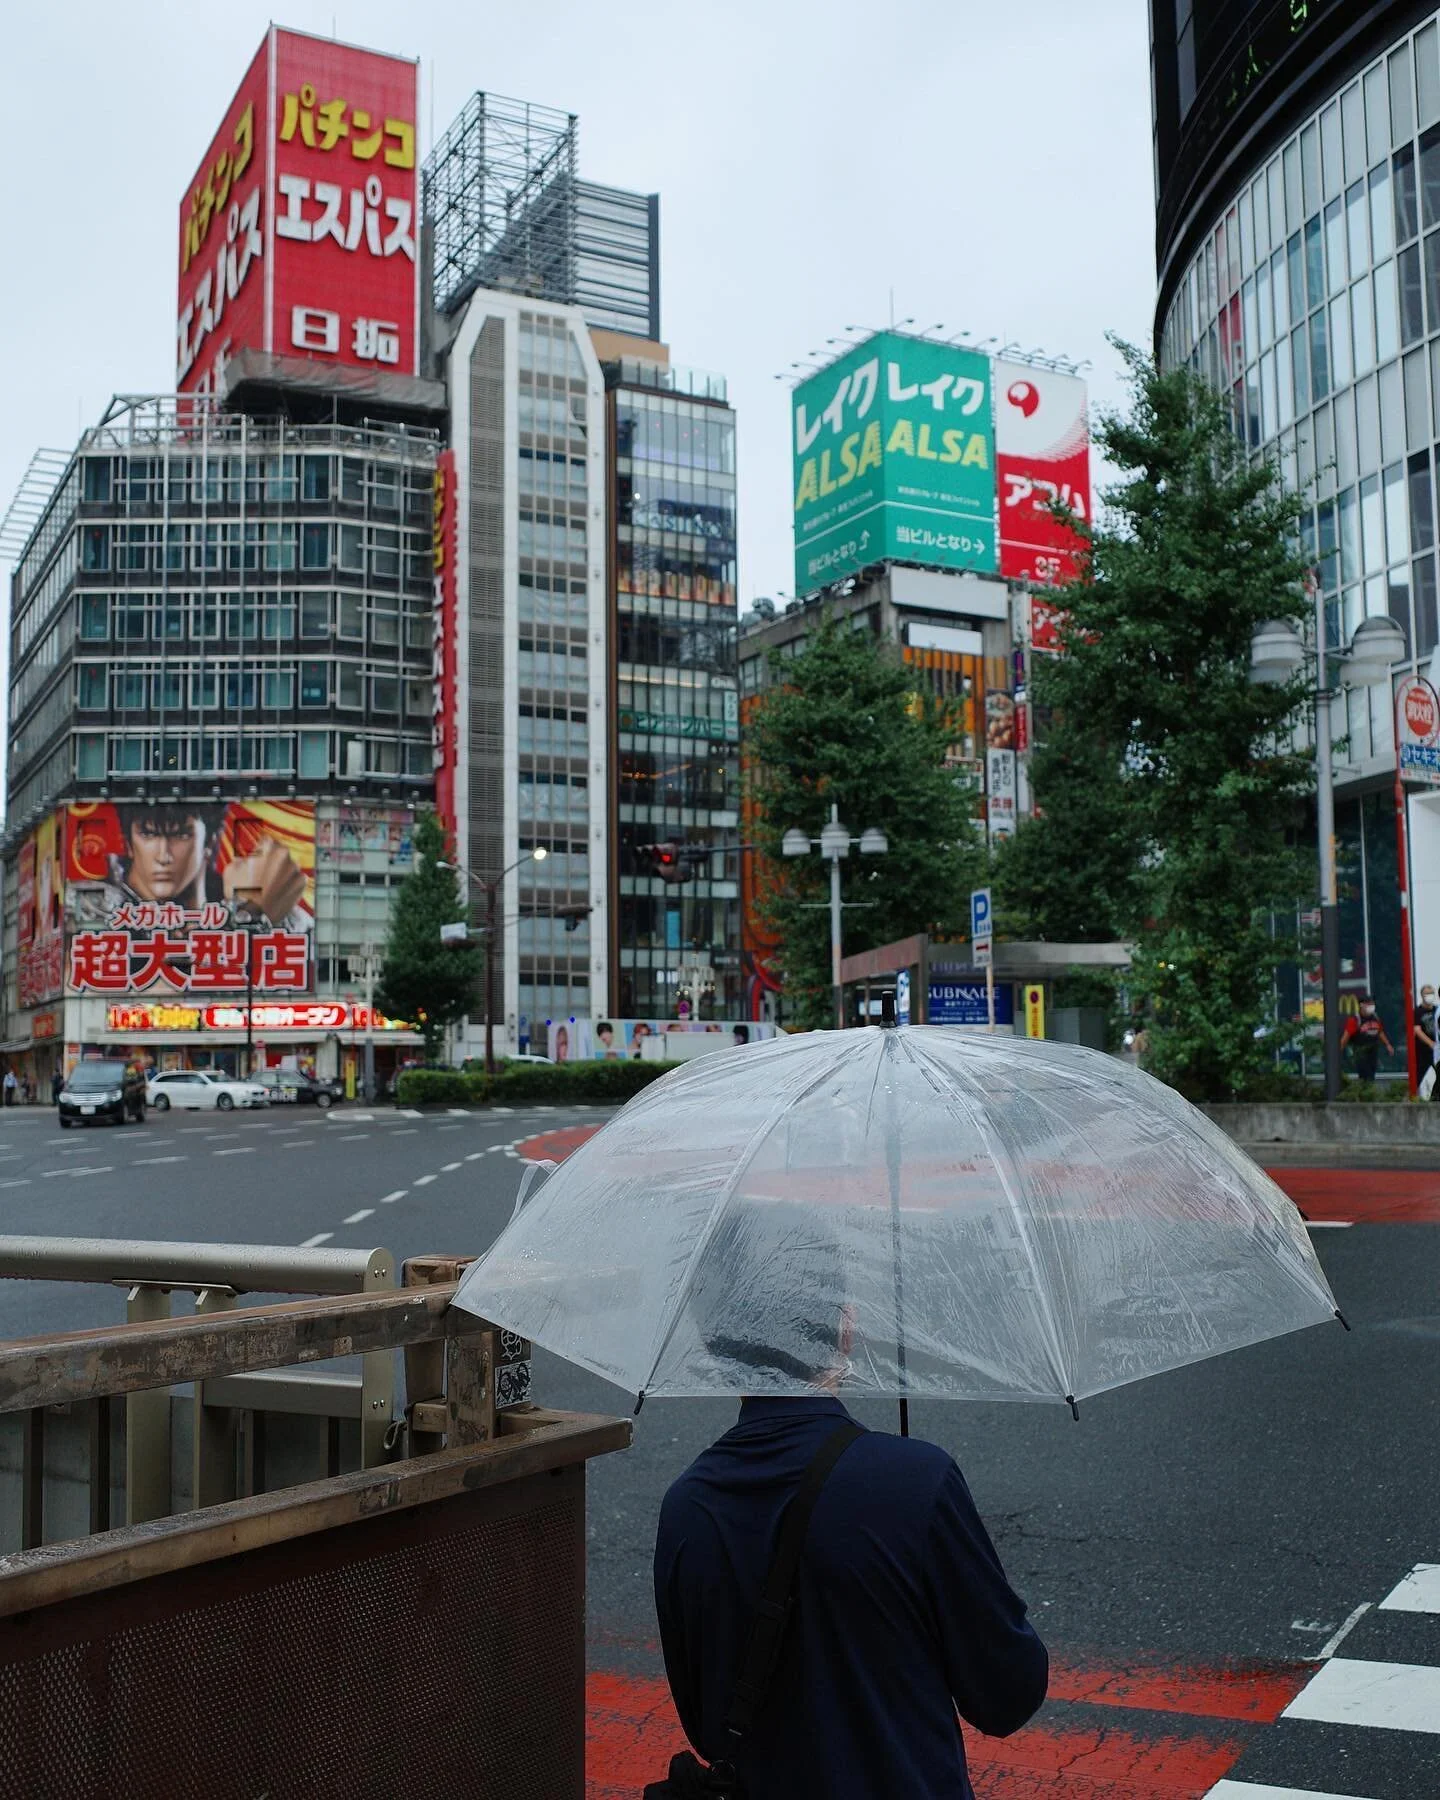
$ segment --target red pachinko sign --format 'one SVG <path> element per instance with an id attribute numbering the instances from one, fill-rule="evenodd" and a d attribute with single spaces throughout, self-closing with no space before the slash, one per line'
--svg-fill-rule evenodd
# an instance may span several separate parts
<path id="1" fill-rule="evenodd" d="M 453 452 L 447 449 L 439 454 L 435 476 L 433 533 L 434 577 L 432 641 L 433 649 L 433 757 L 437 812 L 447 832 L 455 832 L 455 793 L 457 706 L 456 701 L 457 543 L 456 460 Z"/>
<path id="2" fill-rule="evenodd" d="M 1072 530 L 1054 515 L 1056 503 L 1079 519 L 1089 521 L 1091 508 L 1086 385 L 1080 378 L 1037 367 L 998 361 L 993 364 L 998 501 L 1002 575 L 1045 586 L 1063 581 L 1074 574 L 1077 541 Z"/>
<path id="3" fill-rule="evenodd" d="M 418 63 L 272 27 L 249 69 L 180 207 L 176 385 L 181 392 L 226 391 L 226 363 L 238 350 L 253 349 L 325 364 L 414 375 L 418 368 Z"/>
<path id="4" fill-rule="evenodd" d="M 155 990 L 190 993 L 252 988 L 257 992 L 303 992 L 310 986 L 310 934 L 273 928 L 249 931 L 229 926 L 230 912 L 221 904 L 193 911 L 176 906 L 142 903 L 118 907 L 106 930 L 76 932 L 70 947 L 70 986 L 73 992 L 120 993 Z M 250 944 L 250 967 L 247 981 L 247 938 Z"/>

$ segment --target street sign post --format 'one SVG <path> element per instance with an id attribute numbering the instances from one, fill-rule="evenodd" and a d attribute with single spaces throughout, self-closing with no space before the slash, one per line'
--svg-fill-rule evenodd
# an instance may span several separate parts
<path id="1" fill-rule="evenodd" d="M 992 950 L 992 899 L 989 887 L 971 891 L 971 922 L 972 962 L 977 966 L 984 966 L 986 970 L 987 1012 L 987 1030 L 993 1032 L 995 1025 L 994 984 Z"/>

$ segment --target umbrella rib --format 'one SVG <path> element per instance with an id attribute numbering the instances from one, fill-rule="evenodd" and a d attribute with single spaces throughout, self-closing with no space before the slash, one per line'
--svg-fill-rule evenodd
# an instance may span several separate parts
<path id="1" fill-rule="evenodd" d="M 1035 1284 L 1036 1310 L 1062 1392 L 1058 1397 L 1074 1401 L 1073 1385 L 1065 1370 L 1065 1359 L 1048 1302 L 1048 1289 L 1013 1185 L 1014 1169 L 1008 1157 L 999 1149 L 981 1110 L 972 1107 L 958 1085 L 959 1075 L 947 1070 L 948 1082 L 937 1084 L 937 1090 L 946 1104 L 957 1101 L 980 1136 L 1010 1207 Z M 899 1039 L 908 1055 L 920 1062 L 927 1077 L 931 1076 L 934 1065 L 922 1048 L 906 1036 Z"/>
<path id="2" fill-rule="evenodd" d="M 838 1059 L 832 1059 L 825 1068 L 795 1094 L 782 1099 L 754 1130 L 735 1166 L 732 1174 L 712 1207 L 708 1220 L 692 1251 L 679 1287 L 673 1314 L 661 1340 L 651 1359 L 649 1376 L 641 1390 L 642 1399 L 653 1381 L 680 1321 L 699 1260 L 710 1243 L 739 1182 L 747 1170 L 765 1137 L 786 1109 L 798 1104 L 834 1073 Z"/>

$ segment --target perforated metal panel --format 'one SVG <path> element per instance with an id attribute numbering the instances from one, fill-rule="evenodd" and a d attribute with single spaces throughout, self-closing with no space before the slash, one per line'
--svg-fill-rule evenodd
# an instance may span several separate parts
<path id="1" fill-rule="evenodd" d="M 577 1467 L 309 1537 L 0 1622 L 0 1800 L 126 1800 L 132 1796 L 313 1800 L 466 1795 L 508 1800 L 579 1800 L 583 1792 L 583 1471 Z"/>

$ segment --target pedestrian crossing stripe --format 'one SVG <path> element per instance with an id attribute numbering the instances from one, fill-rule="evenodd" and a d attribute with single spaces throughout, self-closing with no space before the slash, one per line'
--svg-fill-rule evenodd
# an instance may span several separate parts
<path id="1" fill-rule="evenodd" d="M 1418 1758 L 1413 1794 L 1434 1792 L 1435 1739 L 1440 1736 L 1440 1563 L 1417 1563 L 1377 1605 L 1359 1606 L 1324 1651 L 1314 1674 L 1229 1774 L 1208 1789 L 1204 1800 L 1376 1800 L 1376 1789 L 1363 1772 L 1373 1753 L 1376 1780 L 1387 1795 L 1395 1792 L 1396 1759 Z M 1275 1782 L 1276 1775 L 1303 1780 L 1300 1770 L 1332 1769 L 1343 1741 L 1349 1786 L 1343 1791 Z M 1429 1658 L 1424 1662 L 1404 1659 L 1404 1652 Z M 1348 1655 L 1329 1654 L 1344 1641 Z"/>

